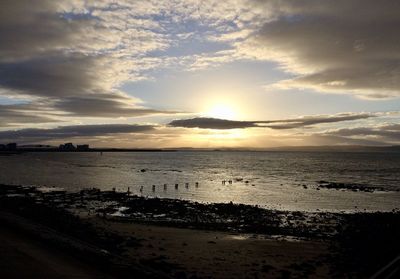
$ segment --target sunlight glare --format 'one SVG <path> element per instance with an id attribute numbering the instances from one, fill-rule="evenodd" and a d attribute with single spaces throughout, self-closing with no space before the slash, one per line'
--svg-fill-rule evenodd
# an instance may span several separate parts
<path id="1" fill-rule="evenodd" d="M 230 120 L 236 119 L 237 118 L 237 114 L 235 110 L 230 105 L 221 103 L 217 103 L 212 106 L 211 107 L 206 114 L 206 116 L 216 118 Z"/>

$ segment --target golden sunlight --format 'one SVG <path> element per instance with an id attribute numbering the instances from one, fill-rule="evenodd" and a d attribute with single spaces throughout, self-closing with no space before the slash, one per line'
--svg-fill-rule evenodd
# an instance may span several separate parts
<path id="1" fill-rule="evenodd" d="M 205 114 L 206 114 L 206 116 L 215 118 L 231 120 L 236 119 L 238 118 L 238 114 L 236 110 L 229 104 L 225 103 L 215 103 L 217 104 L 213 104 Z"/>

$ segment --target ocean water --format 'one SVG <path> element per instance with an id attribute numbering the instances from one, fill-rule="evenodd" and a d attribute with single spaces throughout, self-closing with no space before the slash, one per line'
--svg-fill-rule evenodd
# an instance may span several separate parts
<path id="1" fill-rule="evenodd" d="M 400 207 L 400 153 L 339 153 L 317 152 L 271 152 L 183 151 L 173 152 L 103 153 L 102 157 L 99 153 L 28 153 L 10 156 L 0 156 L 0 184 L 31 185 L 42 187 L 56 187 L 71 191 L 94 187 L 104 190 L 115 188 L 119 191 L 127 191 L 129 186 L 131 193 L 151 197 L 162 197 L 192 200 L 202 202 L 230 202 L 256 205 L 268 208 L 287 210 L 318 211 L 389 211 Z M 382 187 L 386 191 L 364 192 L 356 192 L 348 190 L 318 189 L 317 185 L 319 180 L 344 183 L 357 183 L 369 187 Z M 222 180 L 233 180 L 232 184 L 222 184 Z M 163 184 L 168 184 L 165 191 Z M 178 190 L 173 186 L 178 183 Z M 143 185 L 143 192 L 138 191 Z M 156 186 L 153 192 L 152 185 Z"/>

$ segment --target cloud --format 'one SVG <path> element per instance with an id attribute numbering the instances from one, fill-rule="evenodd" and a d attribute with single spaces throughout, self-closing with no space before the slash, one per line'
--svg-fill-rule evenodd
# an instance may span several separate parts
<path id="1" fill-rule="evenodd" d="M 330 115 L 304 116 L 300 118 L 269 121 L 263 121 L 257 122 L 260 126 L 275 129 L 291 129 L 298 128 L 307 127 L 319 124 L 332 123 L 365 119 L 378 116 L 371 113 L 340 113 L 342 114 Z"/>
<path id="2" fill-rule="evenodd" d="M 32 129 L 34 128 L 5 131 L 0 131 L 0 138 L 3 140 L 23 142 L 35 142 L 80 137 L 87 137 L 94 138 L 100 136 L 104 136 L 118 134 L 127 134 L 146 133 L 154 130 L 154 126 L 150 125 L 140 125 L 118 124 L 100 124 L 98 125 L 84 125 L 62 126 L 50 129 Z"/>
<path id="3" fill-rule="evenodd" d="M 23 105 L 17 106 L 19 105 L 0 105 L 0 127 L 4 127 L 17 125 L 21 123 L 46 123 L 57 122 L 56 120 L 50 117 L 43 115 L 39 115 L 32 113 L 26 112 L 29 108 Z"/>
<path id="4" fill-rule="evenodd" d="M 398 1 L 348 0 L 329 1 L 307 0 L 258 0 L 199 1 L 119 0 L 83 0 L 37 0 L 34 5 L 28 0 L 13 1 L 3 0 L 0 5 L 0 95 L 21 98 L 26 104 L 12 108 L 1 107 L 0 125 L 5 126 L 56 121 L 69 121 L 73 118 L 101 117 L 106 118 L 133 117 L 160 114 L 174 114 L 178 112 L 155 108 L 128 94 L 121 89 L 125 83 L 151 78 L 155 71 L 168 67 L 189 70 L 204 69 L 241 59 L 274 60 L 286 71 L 294 73 L 295 77 L 275 84 L 281 88 L 313 88 L 319 91 L 349 93 L 370 98 L 398 97 L 400 85 L 400 45 L 398 29 L 400 8 Z M 291 129 L 319 124 L 318 119 L 309 119 L 275 122 L 252 122 L 204 119 L 198 121 L 174 122 L 174 125 L 195 125 L 220 129 L 263 127 L 275 129 Z M 332 118 L 323 120 L 337 122 Z"/>
<path id="5" fill-rule="evenodd" d="M 247 121 L 238 121 L 228 120 L 213 118 L 194 118 L 190 119 L 175 120 L 167 124 L 172 127 L 196 128 L 207 129 L 240 129 L 253 127 L 257 127 L 256 123 Z"/>
<path id="6" fill-rule="evenodd" d="M 72 116 L 95 117 L 106 117 L 115 118 L 123 116 L 132 117 L 160 114 L 175 114 L 180 113 L 177 111 L 167 111 L 138 107 L 123 101 L 129 98 L 120 97 L 120 99 L 113 96 L 104 96 L 104 98 L 100 98 L 97 96 L 88 97 L 79 97 L 65 98 L 55 103 L 54 107 L 68 113 Z"/>
<path id="7" fill-rule="evenodd" d="M 391 124 L 389 125 L 383 125 L 375 127 L 365 127 L 349 128 L 332 131 L 326 133 L 327 135 L 331 135 L 340 137 L 353 138 L 361 138 L 366 139 L 368 138 L 383 142 L 400 142 L 400 124 Z"/>
<path id="8" fill-rule="evenodd" d="M 5 0 L 1 2 L 0 17 L 0 36 L 2 39 L 0 43 L 0 61 L 9 61 L 24 60 L 33 57 L 44 56 L 51 52 L 56 52 L 78 47 L 82 49 L 92 48 L 97 45 L 94 41 L 101 41 L 101 37 L 95 37 L 94 30 L 98 30 L 95 26 L 95 21 L 91 18 L 82 16 L 77 20 L 71 20 L 63 16 L 63 1 L 39 0 L 33 6 L 31 1 L 25 0 L 17 1 Z M 96 35 L 100 35 L 99 31 Z"/>
<path id="9" fill-rule="evenodd" d="M 101 83 L 106 83 L 107 77 L 98 64 L 102 58 L 98 57 L 91 57 L 78 54 L 67 55 L 59 54 L 61 55 L 37 58 L 33 58 L 26 61 L 7 63 L 0 63 L 0 86 L 6 88 L 13 89 L 12 93 L 17 94 L 25 94 L 38 97 L 60 98 L 66 96 L 79 96 L 83 94 L 96 94 L 99 90 L 102 94 L 105 90 Z M 102 82 L 96 81 L 102 76 Z M 111 88 L 106 88 L 107 91 Z"/>
<path id="10" fill-rule="evenodd" d="M 274 15 L 265 19 L 264 25 L 239 47 L 242 54 L 259 59 L 276 60 L 284 70 L 295 74 L 295 78 L 277 83 L 280 88 L 311 88 L 318 91 L 348 93 L 367 98 L 377 98 L 400 97 L 400 35 L 398 27 L 400 23 L 400 2 L 395 0 L 376 1 L 372 0 L 350 0 L 328 1 L 311 0 L 289 1 L 255 1 L 254 6 L 270 10 Z"/>
<path id="11" fill-rule="evenodd" d="M 331 115 L 305 116 L 300 118 L 276 120 L 264 121 L 238 121 L 213 118 L 206 118 L 200 117 L 196 118 L 175 120 L 167 124 L 172 127 L 196 128 L 207 129 L 233 129 L 256 128 L 267 128 L 280 130 L 285 129 L 293 129 L 305 127 L 309 127 L 313 125 L 328 123 L 332 123 L 356 120 L 376 117 L 376 115 L 369 113 L 341 113 L 343 114 Z"/>

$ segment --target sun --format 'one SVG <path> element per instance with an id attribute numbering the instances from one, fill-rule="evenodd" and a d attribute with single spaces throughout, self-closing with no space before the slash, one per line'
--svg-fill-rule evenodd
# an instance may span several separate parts
<path id="1" fill-rule="evenodd" d="M 206 113 L 206 116 L 215 118 L 231 120 L 237 118 L 237 113 L 234 108 L 230 105 L 225 103 L 216 103 L 211 106 Z"/>

